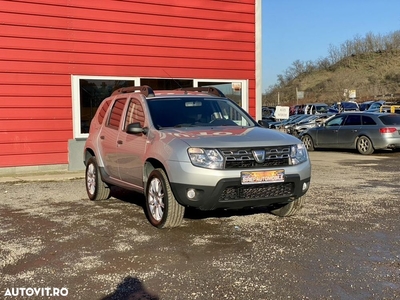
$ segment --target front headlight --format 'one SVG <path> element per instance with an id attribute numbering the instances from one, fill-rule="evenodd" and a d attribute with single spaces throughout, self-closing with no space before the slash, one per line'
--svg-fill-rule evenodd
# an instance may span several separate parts
<path id="1" fill-rule="evenodd" d="M 291 146 L 291 155 L 290 153 L 291 161 L 292 165 L 297 165 L 304 162 L 308 160 L 308 153 L 303 143 Z"/>
<path id="2" fill-rule="evenodd" d="M 212 169 L 223 169 L 224 161 L 223 157 L 219 152 L 218 150 L 214 149 L 193 148 L 189 148 L 188 150 L 188 154 L 191 161 L 193 165 L 200 167 Z"/>

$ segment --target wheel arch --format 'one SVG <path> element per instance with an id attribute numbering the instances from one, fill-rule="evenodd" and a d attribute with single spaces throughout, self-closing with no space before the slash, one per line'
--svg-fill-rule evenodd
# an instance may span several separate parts
<path id="1" fill-rule="evenodd" d="M 149 176 L 153 170 L 159 168 L 163 169 L 167 176 L 168 178 L 168 174 L 166 169 L 164 165 L 158 160 L 154 158 L 148 158 L 144 164 L 143 175 L 144 188 L 146 189 L 147 183 Z"/>
<path id="2" fill-rule="evenodd" d="M 373 153 L 375 150 L 376 149 L 373 140 L 367 134 L 361 133 L 360 133 L 355 140 L 355 149 L 360 153 L 365 155 L 369 155 Z M 367 151 L 360 151 L 358 148 L 358 141 L 363 137 L 364 137 L 369 140 L 369 141 L 371 145 L 371 149 Z"/>
<path id="3" fill-rule="evenodd" d="M 91 157 L 95 156 L 95 154 L 93 150 L 89 148 L 86 148 L 84 152 L 84 161 L 85 167 L 88 161 Z"/>
<path id="4" fill-rule="evenodd" d="M 370 140 L 373 147 L 375 150 L 375 146 L 373 140 L 373 139 L 366 134 L 365 133 L 361 133 L 355 138 L 354 143 L 354 148 L 357 149 L 357 144 L 358 140 L 362 137 L 365 137 L 369 139 Z"/>

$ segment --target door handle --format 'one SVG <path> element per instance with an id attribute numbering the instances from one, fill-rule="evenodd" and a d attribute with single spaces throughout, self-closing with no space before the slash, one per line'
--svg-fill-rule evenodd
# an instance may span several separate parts
<path id="1" fill-rule="evenodd" d="M 123 141 L 122 140 L 118 140 L 117 143 L 117 144 L 122 145 L 123 143 Z"/>
<path id="2" fill-rule="evenodd" d="M 359 131 L 355 129 L 353 130 L 351 131 L 353 132 L 357 132 Z"/>
<path id="3" fill-rule="evenodd" d="M 103 135 L 99 137 L 101 138 L 100 139 L 104 140 L 105 138 L 105 136 Z"/>

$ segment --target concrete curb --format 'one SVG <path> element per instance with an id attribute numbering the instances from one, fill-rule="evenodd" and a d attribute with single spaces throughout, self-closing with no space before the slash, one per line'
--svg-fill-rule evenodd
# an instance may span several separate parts
<path id="1" fill-rule="evenodd" d="M 79 172 L 61 172 L 41 173 L 21 174 L 17 174 L 0 176 L 0 183 L 20 182 L 49 181 L 61 181 L 77 179 L 81 179 L 85 178 L 85 174 L 84 170 Z"/>

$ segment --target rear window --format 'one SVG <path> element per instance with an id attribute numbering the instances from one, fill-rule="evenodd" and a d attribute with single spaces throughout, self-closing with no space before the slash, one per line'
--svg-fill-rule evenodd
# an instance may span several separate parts
<path id="1" fill-rule="evenodd" d="M 102 124 L 103 121 L 107 111 L 110 105 L 111 101 L 112 100 L 109 100 L 105 102 L 100 106 L 99 110 L 100 109 L 98 116 L 98 120 L 99 124 Z"/>
<path id="2" fill-rule="evenodd" d="M 379 117 L 383 124 L 388 125 L 395 125 L 400 126 L 400 115 L 392 114 L 388 115 L 384 115 Z"/>

